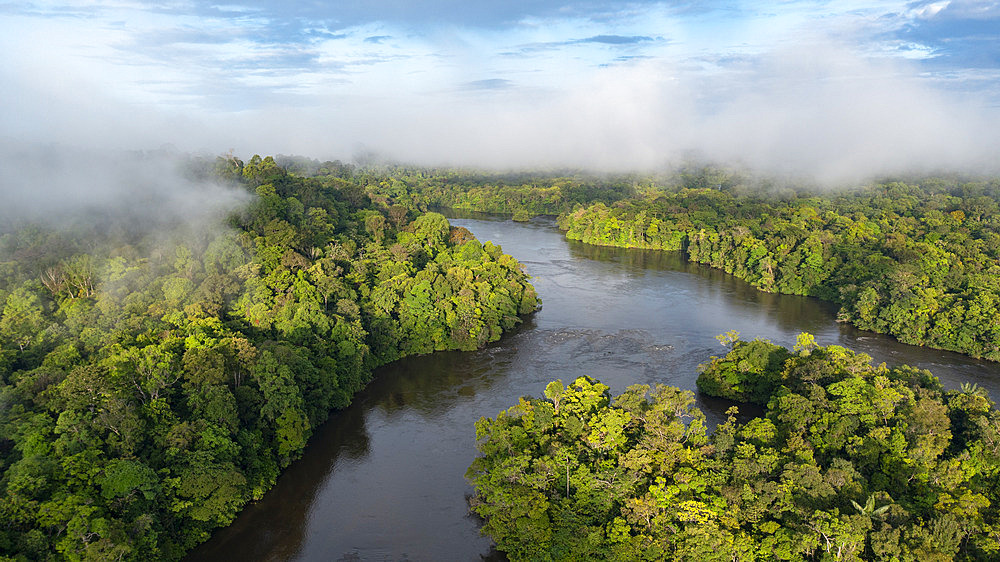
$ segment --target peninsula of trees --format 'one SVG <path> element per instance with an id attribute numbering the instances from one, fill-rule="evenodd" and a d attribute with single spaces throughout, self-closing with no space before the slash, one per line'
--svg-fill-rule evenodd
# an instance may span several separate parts
<path id="1" fill-rule="evenodd" d="M 540 305 L 518 262 L 492 243 L 481 244 L 464 228 L 452 228 L 443 216 L 373 203 L 344 167 L 313 179 L 295 175 L 268 158 L 255 157 L 245 164 L 233 157 L 192 164 L 187 172 L 198 180 L 226 181 L 246 194 L 247 204 L 216 224 L 153 229 L 129 220 L 85 220 L 66 225 L 23 224 L 0 232 L 0 560 L 135 560 L 176 559 L 233 519 L 242 506 L 266 493 L 282 469 L 301 453 L 312 431 L 365 385 L 375 367 L 405 356 L 447 349 L 471 350 L 493 341 Z"/>
<path id="2" fill-rule="evenodd" d="M 525 398 L 493 419 L 483 418 L 475 425 L 480 455 L 466 474 L 476 488 L 471 508 L 485 519 L 484 530 L 512 560 L 731 561 L 814 560 L 996 560 L 1000 554 L 1000 415 L 977 386 L 947 392 L 928 370 L 871 364 L 870 357 L 836 346 L 821 347 L 806 333 L 792 351 L 765 341 L 740 341 L 733 332 L 723 339 L 732 350 L 704 365 L 697 383 L 702 392 L 766 405 L 765 415 L 739 422 L 732 408 L 729 420 L 710 434 L 690 392 L 667 386 L 637 385 L 612 398 L 608 387 L 588 377 L 549 383 L 542 398 Z"/>

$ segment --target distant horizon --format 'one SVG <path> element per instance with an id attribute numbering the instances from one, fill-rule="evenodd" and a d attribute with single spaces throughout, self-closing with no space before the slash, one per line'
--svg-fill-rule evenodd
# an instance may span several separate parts
<path id="1" fill-rule="evenodd" d="M 825 181 L 806 170 L 768 168 L 737 160 L 723 161 L 701 154 L 689 154 L 673 159 L 665 159 L 655 165 L 606 167 L 572 162 L 567 163 L 553 162 L 537 164 L 434 163 L 400 159 L 379 151 L 359 151 L 349 156 L 251 151 L 240 153 L 233 150 L 217 151 L 208 148 L 186 149 L 170 144 L 160 146 L 111 149 L 100 147 L 85 147 L 59 142 L 21 142 L 0 138 L 0 160 L 16 164 L 0 171 L 0 194 L 9 200 L 53 197 L 62 203 L 68 198 L 81 202 L 96 192 L 128 194 L 130 184 L 162 189 L 171 181 L 191 182 L 181 177 L 190 162 L 232 157 L 245 164 L 255 157 L 272 158 L 283 168 L 294 168 L 296 164 L 318 166 L 330 162 L 357 169 L 370 170 L 382 167 L 428 171 L 453 171 L 469 174 L 551 177 L 563 176 L 616 177 L 633 176 L 646 179 L 713 170 L 753 184 L 810 189 L 850 189 L 874 183 L 918 181 L 933 178 L 971 181 L 1000 179 L 1000 171 L 941 166 L 934 168 L 928 166 L 877 171 L 834 181 Z M 86 186 L 86 192 L 71 193 L 72 185 Z M 27 183 L 38 185 L 30 190 Z"/>

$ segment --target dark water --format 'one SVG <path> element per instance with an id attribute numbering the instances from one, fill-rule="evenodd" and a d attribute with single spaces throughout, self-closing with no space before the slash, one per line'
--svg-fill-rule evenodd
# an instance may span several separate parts
<path id="1" fill-rule="evenodd" d="M 477 219 L 453 219 L 451 223 L 469 228 L 481 240 L 493 240 L 524 264 L 545 304 L 542 310 L 501 341 L 479 352 L 438 354 L 408 359 L 380 370 L 350 408 L 336 414 L 316 432 L 303 458 L 291 466 L 263 500 L 247 508 L 231 527 L 222 530 L 190 556 L 189 560 L 477 560 L 491 556 L 491 541 L 479 536 L 477 521 L 468 514 L 465 471 L 475 455 L 473 423 L 482 416 L 493 416 L 525 395 L 540 395 L 548 382 L 559 377 L 567 382 L 584 373 L 598 378 L 617 392 L 634 383 L 663 383 L 694 390 L 698 364 L 725 351 L 713 337 L 734 328 L 746 339 L 762 337 L 791 348 L 799 331 L 811 332 L 821 345 L 841 344 L 891 364 L 906 363 L 932 370 L 949 387 L 972 381 L 1000 397 L 1000 366 L 949 353 L 899 344 L 895 340 L 835 323 L 833 307 L 811 298 L 765 294 L 722 272 L 685 262 L 678 254 L 594 247 L 566 241 L 550 220 L 521 223 L 484 217 Z M 730 404 L 699 397 L 699 406 L 716 422 Z"/>

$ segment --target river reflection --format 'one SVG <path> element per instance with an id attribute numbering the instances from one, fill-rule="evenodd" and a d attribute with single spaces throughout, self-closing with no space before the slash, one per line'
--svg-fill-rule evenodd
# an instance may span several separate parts
<path id="1" fill-rule="evenodd" d="M 933 370 L 950 388 L 971 380 L 997 396 L 999 367 L 951 353 L 902 345 L 893 339 L 859 331 L 834 321 L 835 308 L 814 299 L 762 293 L 725 273 L 685 261 L 676 253 L 602 248 L 566 241 L 549 218 L 522 223 L 486 217 L 453 219 L 451 223 L 469 228 L 481 240 L 493 240 L 524 263 L 545 305 L 542 310 L 501 341 L 475 353 L 448 352 L 407 359 L 382 369 L 348 409 L 337 413 L 316 432 L 303 458 L 290 466 L 263 500 L 248 507 L 231 527 L 222 530 L 188 557 L 192 560 L 472 560 L 503 557 L 491 551 L 491 541 L 478 535 L 478 522 L 468 514 L 465 471 L 475 455 L 473 423 L 482 416 L 493 416 L 525 395 L 540 395 L 546 383 L 558 377 L 567 382 L 584 373 L 597 377 L 617 393 L 629 385 L 663 383 L 694 390 L 698 364 L 723 351 L 713 336 L 735 328 L 746 338 L 762 337 L 791 348 L 799 331 L 812 332 L 819 343 L 845 345 L 891 364 L 906 363 Z M 712 422 L 720 420 L 731 403 L 699 397 L 698 403 Z"/>

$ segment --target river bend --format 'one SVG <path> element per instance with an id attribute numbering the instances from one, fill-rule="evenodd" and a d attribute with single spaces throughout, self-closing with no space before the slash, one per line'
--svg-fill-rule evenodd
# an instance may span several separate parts
<path id="1" fill-rule="evenodd" d="M 928 368 L 952 389 L 967 380 L 986 388 L 994 398 L 999 396 L 1000 366 L 952 353 L 903 345 L 888 337 L 865 332 L 834 322 L 835 308 L 816 299 L 763 293 L 726 273 L 684 261 L 678 253 L 593 247 L 565 239 L 550 219 L 538 218 L 526 223 L 482 216 L 452 220 L 453 225 L 468 227 L 481 241 L 492 240 L 523 263 L 544 303 L 541 310 L 504 339 L 477 352 L 447 352 L 406 359 L 376 371 L 374 380 L 346 410 L 334 414 L 315 433 L 302 459 L 290 466 L 263 500 L 248 506 L 230 527 L 218 530 L 211 540 L 191 553 L 188 560 L 458 560 L 503 559 L 478 532 L 478 523 L 468 512 L 467 497 L 472 491 L 463 476 L 475 453 L 473 423 L 482 416 L 493 416 L 525 395 L 539 396 L 548 382 L 559 377 L 567 383 L 583 373 L 598 378 L 618 394 L 630 383 L 663 383 L 694 390 L 698 364 L 725 351 L 713 337 L 729 330 L 739 330 L 745 340 L 760 337 L 791 348 L 799 331 L 811 332 L 821 345 L 838 344 L 872 355 L 876 360 Z M 699 396 L 699 405 L 713 423 L 721 420 L 728 403 Z"/>

